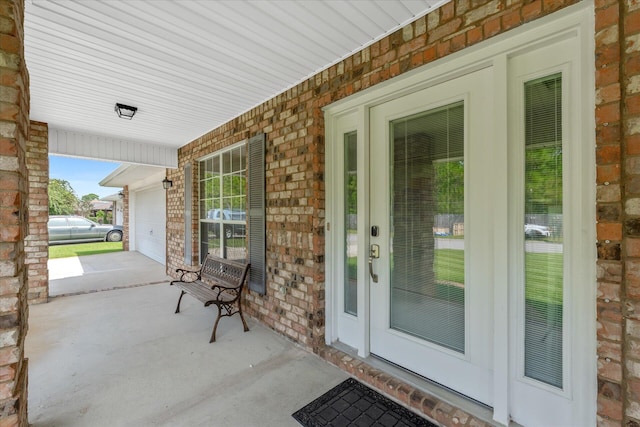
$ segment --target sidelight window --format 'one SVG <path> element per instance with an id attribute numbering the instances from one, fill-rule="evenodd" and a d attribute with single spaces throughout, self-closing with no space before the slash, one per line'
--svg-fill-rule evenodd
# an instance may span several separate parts
<path id="1" fill-rule="evenodd" d="M 524 86 L 525 92 L 525 187 L 524 191 L 525 233 L 525 311 L 525 350 L 524 354 L 525 376 L 562 388 L 563 344 L 563 171 L 561 73 L 526 82 Z"/>

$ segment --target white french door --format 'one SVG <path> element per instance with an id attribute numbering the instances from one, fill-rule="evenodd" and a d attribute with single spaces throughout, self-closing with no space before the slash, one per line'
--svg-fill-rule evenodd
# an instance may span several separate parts
<path id="1" fill-rule="evenodd" d="M 491 98 L 491 69 L 484 69 L 372 108 L 370 112 L 371 141 L 370 176 L 370 223 L 377 231 L 369 243 L 379 254 L 379 258 L 371 258 L 370 293 L 371 302 L 370 349 L 372 353 L 490 405 L 492 401 L 491 349 L 492 291 L 490 239 L 491 193 L 487 180 L 493 167 L 488 148 L 492 141 L 489 110 L 483 107 Z M 471 168 L 469 158 L 475 159 Z"/>
<path id="2" fill-rule="evenodd" d="M 355 348 L 361 357 L 376 356 L 492 407 L 495 421 L 507 426 L 512 420 L 527 427 L 595 425 L 596 387 L 595 260 L 593 93 L 590 41 L 592 9 L 583 3 L 565 16 L 451 60 L 389 83 L 327 109 L 327 343 L 341 342 Z"/>

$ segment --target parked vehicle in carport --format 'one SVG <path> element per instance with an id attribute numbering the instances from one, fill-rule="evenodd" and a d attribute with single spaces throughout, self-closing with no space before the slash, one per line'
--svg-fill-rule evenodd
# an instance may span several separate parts
<path id="1" fill-rule="evenodd" d="M 49 217 L 48 226 L 49 240 L 49 244 L 77 243 L 84 242 L 100 241 L 117 242 L 122 241 L 123 235 L 122 226 L 107 224 L 102 225 L 80 216 L 68 215 L 55 215 Z"/>
<path id="2" fill-rule="evenodd" d="M 243 223 L 235 224 L 225 224 L 224 229 L 225 237 L 229 239 L 236 235 L 244 236 L 246 233 L 246 213 L 244 210 L 236 209 L 210 209 L 207 214 L 207 219 L 211 219 L 219 221 L 243 221 Z M 217 233 L 215 229 L 213 233 Z"/>

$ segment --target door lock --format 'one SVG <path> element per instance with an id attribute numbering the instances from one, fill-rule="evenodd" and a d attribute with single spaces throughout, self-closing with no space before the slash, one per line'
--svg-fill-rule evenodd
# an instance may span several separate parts
<path id="1" fill-rule="evenodd" d="M 373 258 L 379 258 L 380 254 L 379 255 L 380 248 L 379 250 L 379 245 L 375 244 L 372 244 L 370 247 L 370 257 Z"/>

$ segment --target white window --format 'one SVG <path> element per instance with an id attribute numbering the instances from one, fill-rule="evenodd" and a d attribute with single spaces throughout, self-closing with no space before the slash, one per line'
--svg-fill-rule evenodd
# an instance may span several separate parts
<path id="1" fill-rule="evenodd" d="M 201 260 L 207 254 L 212 254 L 222 258 L 243 260 L 247 258 L 246 224 L 247 198 L 247 168 L 245 143 L 219 152 L 212 156 L 199 161 L 199 197 L 200 229 L 200 252 Z"/>

